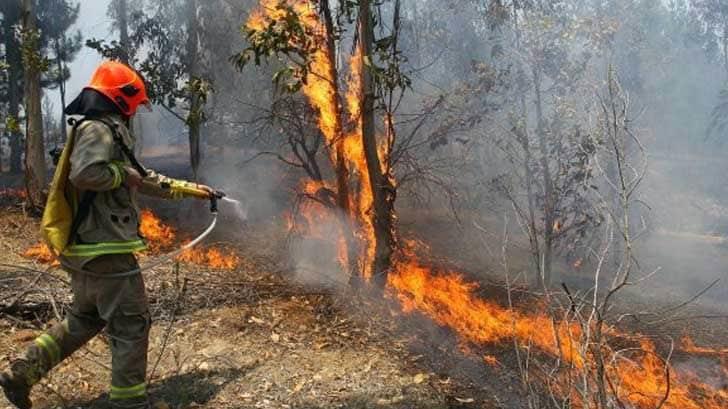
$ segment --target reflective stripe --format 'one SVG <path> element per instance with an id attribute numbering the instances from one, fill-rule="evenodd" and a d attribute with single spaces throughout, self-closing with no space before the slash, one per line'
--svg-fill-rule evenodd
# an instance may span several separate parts
<path id="1" fill-rule="evenodd" d="M 142 383 L 137 385 L 129 387 L 117 387 L 112 385 L 109 398 L 112 400 L 130 399 L 133 398 L 142 397 L 146 395 L 146 383 Z"/>
<path id="2" fill-rule="evenodd" d="M 60 362 L 61 352 L 60 348 L 56 341 L 49 334 L 43 334 L 35 339 L 35 343 L 40 347 L 46 351 L 50 357 L 51 365 L 55 365 Z"/>
<path id="3" fill-rule="evenodd" d="M 114 180 L 112 185 L 112 189 L 116 189 L 121 186 L 121 184 L 123 181 L 123 176 L 124 174 L 121 167 L 119 163 L 115 162 L 113 162 L 109 164 L 109 168 L 112 172 L 114 176 Z"/>
<path id="4" fill-rule="evenodd" d="M 63 255 L 71 257 L 89 257 L 110 254 L 126 254 L 146 250 L 146 245 L 143 240 L 138 239 L 124 242 L 113 242 L 89 244 L 75 244 L 68 247 L 63 253 Z"/>

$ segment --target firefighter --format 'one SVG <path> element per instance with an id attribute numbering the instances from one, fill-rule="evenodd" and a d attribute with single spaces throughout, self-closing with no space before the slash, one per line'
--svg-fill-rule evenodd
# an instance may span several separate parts
<path id="1" fill-rule="evenodd" d="M 67 115 L 81 116 L 74 126 L 65 149 L 71 150 L 61 160 L 68 160 L 69 169 L 63 197 L 70 198 L 73 218 L 68 236 L 68 244 L 61 253 L 60 260 L 63 267 L 70 275 L 73 295 L 73 304 L 65 319 L 38 337 L 0 376 L 0 384 L 8 400 L 20 409 L 31 409 L 30 389 L 40 378 L 105 328 L 111 341 L 112 369 L 109 399 L 113 408 L 149 408 L 146 380 L 148 339 L 151 320 L 142 276 L 134 253 L 145 249 L 145 243 L 139 235 L 139 210 L 136 199 L 137 193 L 179 199 L 192 188 L 214 195 L 211 188 L 165 177 L 141 166 L 133 155 L 134 138 L 129 129 L 129 121 L 139 107 L 150 105 L 144 82 L 138 73 L 120 62 L 105 61 L 96 69 L 89 84 L 65 110 Z M 45 212 L 54 213 L 50 199 Z"/>

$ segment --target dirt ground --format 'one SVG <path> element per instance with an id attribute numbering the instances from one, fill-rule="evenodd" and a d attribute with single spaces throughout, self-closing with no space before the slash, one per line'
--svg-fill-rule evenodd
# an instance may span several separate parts
<path id="1" fill-rule="evenodd" d="M 145 275 L 155 323 L 152 330 L 149 365 L 150 389 L 155 399 L 162 399 L 169 408 L 478 408 L 514 407 L 504 403 L 512 380 L 507 373 L 458 354 L 457 342 L 452 336 L 427 325 L 417 325 L 416 318 L 402 317 L 384 303 L 373 304 L 372 299 L 347 293 L 299 286 L 286 280 L 286 269 L 278 260 L 279 225 L 251 227 L 233 244 L 242 260 L 237 270 L 224 272 L 186 265 L 159 267 Z M 37 240 L 37 220 L 26 217 L 17 206 L 5 206 L 0 215 L 0 300 L 0 366 L 5 366 L 9 360 L 60 316 L 70 300 L 65 274 L 56 270 L 39 274 L 49 268 L 19 255 Z M 106 408 L 110 360 L 106 336 L 101 335 L 58 367 L 33 390 L 34 408 Z M 0 408 L 10 407 L 0 397 Z"/>

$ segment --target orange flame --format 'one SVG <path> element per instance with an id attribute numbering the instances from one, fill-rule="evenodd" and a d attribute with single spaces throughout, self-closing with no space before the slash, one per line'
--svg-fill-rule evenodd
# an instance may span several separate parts
<path id="1" fill-rule="evenodd" d="M 389 290 L 400 302 L 405 313 L 416 311 L 425 315 L 438 324 L 450 328 L 464 341 L 475 345 L 496 344 L 515 339 L 523 347 L 534 346 L 580 369 L 593 364 L 590 351 L 582 351 L 578 343 L 583 336 L 581 327 L 573 323 L 557 322 L 545 315 L 528 315 L 508 309 L 479 297 L 477 293 L 478 285 L 467 281 L 459 274 L 449 271 L 434 271 L 418 262 L 412 255 L 412 249 L 407 249 L 389 275 Z M 718 409 L 728 407 L 728 388 L 724 385 L 718 387 L 705 383 L 697 375 L 673 370 L 668 373 L 652 342 L 642 338 L 633 356 L 628 357 L 607 351 L 607 373 L 614 383 L 620 399 L 636 408 L 654 408 L 663 398 L 670 382 L 670 394 L 663 407 L 674 409 Z M 684 343 L 694 351 L 705 352 L 703 348 Z M 575 401 L 579 402 L 580 397 L 575 395 Z"/>
<path id="2" fill-rule="evenodd" d="M 34 245 L 29 248 L 22 253 L 23 257 L 34 260 L 40 263 L 47 264 L 54 266 L 60 265 L 58 260 L 47 244 L 41 242 Z"/>
<path id="3" fill-rule="evenodd" d="M 176 230 L 170 226 L 163 223 L 161 219 L 156 216 L 150 209 L 142 209 L 140 216 L 139 232 L 147 241 L 148 250 L 153 254 L 157 254 L 164 250 L 169 249 L 174 243 L 176 236 Z"/>
<path id="4" fill-rule="evenodd" d="M 174 228 L 166 224 L 149 209 L 145 209 L 141 211 L 140 222 L 140 232 L 147 241 L 148 251 L 152 254 L 158 254 L 165 251 L 170 251 L 175 245 L 177 234 Z M 192 248 L 182 253 L 177 259 L 182 262 L 224 270 L 233 270 L 238 267 L 240 260 L 238 256 L 231 250 L 223 251 L 217 248 L 212 248 L 204 249 Z"/>
<path id="5" fill-rule="evenodd" d="M 329 159 L 334 167 L 342 154 L 349 176 L 357 178 L 358 191 L 348 198 L 351 204 L 348 215 L 354 227 L 355 235 L 359 242 L 356 246 L 359 252 L 357 259 L 359 270 L 365 278 L 371 277 L 371 267 L 374 256 L 376 239 L 370 214 L 373 202 L 373 196 L 362 143 L 361 100 L 360 89 L 362 68 L 361 53 L 358 48 L 350 60 L 350 73 L 344 98 L 348 112 L 347 122 L 351 124 L 349 131 L 344 131 L 344 119 L 340 110 L 337 72 L 330 57 L 335 54 L 335 50 L 330 50 L 326 37 L 326 28 L 319 18 L 313 2 L 304 0 L 261 0 L 259 9 L 252 13 L 246 24 L 247 28 L 252 31 L 262 31 L 286 17 L 286 13 L 277 6 L 284 4 L 292 8 L 311 36 L 308 40 L 316 42 L 317 46 L 311 56 L 311 65 L 303 84 L 302 91 L 318 114 L 318 125 L 328 148 Z M 346 239 L 338 240 L 338 254 L 344 270 L 348 270 L 348 251 Z M 331 214 L 328 219 L 335 220 L 339 215 Z M 341 228 L 346 229 L 347 222 Z M 323 210 L 330 213 L 332 209 Z M 313 216 L 304 216 L 309 219 Z"/>
<path id="6" fill-rule="evenodd" d="M 178 257 L 180 261 L 198 265 L 205 266 L 221 270 L 233 270 L 237 268 L 240 262 L 239 257 L 232 252 L 224 253 L 219 248 L 210 248 L 201 250 L 195 249 L 191 249 L 184 252 Z"/>

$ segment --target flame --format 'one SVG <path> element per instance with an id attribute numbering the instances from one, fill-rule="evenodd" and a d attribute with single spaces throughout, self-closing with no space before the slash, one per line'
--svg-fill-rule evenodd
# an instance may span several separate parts
<path id="1" fill-rule="evenodd" d="M 339 101 L 340 92 L 336 66 L 332 66 L 335 62 L 332 57 L 336 50 L 329 49 L 326 28 L 317 14 L 314 2 L 303 0 L 261 0 L 259 8 L 253 12 L 246 23 L 246 28 L 253 33 L 276 28 L 276 24 L 288 15 L 279 5 L 285 5 L 295 12 L 304 26 L 309 37 L 306 41 L 314 41 L 317 46 L 313 48 L 309 70 L 303 82 L 302 91 L 318 114 L 317 122 L 328 149 L 328 156 L 332 167 L 336 168 L 340 158 L 345 163 L 345 173 L 356 180 L 357 191 L 348 197 L 349 207 L 348 221 L 340 221 L 342 233 L 351 225 L 358 243 L 352 244 L 358 251 L 356 263 L 361 274 L 367 279 L 372 275 L 371 268 L 374 258 L 376 239 L 372 220 L 370 215 L 373 202 L 370 179 L 362 143 L 362 133 L 361 98 L 362 56 L 358 47 L 350 59 L 350 70 L 345 93 L 343 97 L 348 115 L 342 111 Z M 342 239 L 337 243 L 340 262 L 344 271 L 349 271 L 348 240 Z M 316 212 L 326 211 L 330 220 L 341 218 L 332 209 L 320 209 Z M 309 193 L 306 189 L 311 182 L 304 182 L 304 192 Z M 310 209 L 303 209 L 304 213 L 311 213 Z M 315 216 L 305 215 L 308 220 Z M 316 232 L 311 232 L 311 236 L 316 236 Z"/>
<path id="2" fill-rule="evenodd" d="M 500 363 L 496 356 L 490 355 L 484 355 L 483 358 L 484 363 L 489 366 L 494 366 L 492 367 L 500 366 Z"/>
<path id="3" fill-rule="evenodd" d="M 728 348 L 714 348 L 698 346 L 695 343 L 693 339 L 688 336 L 684 336 L 681 340 L 681 344 L 680 349 L 685 352 L 692 354 L 699 355 L 713 355 L 717 356 L 724 355 L 728 355 Z"/>
<path id="4" fill-rule="evenodd" d="M 41 242 L 34 245 L 29 248 L 22 253 L 22 256 L 26 258 L 31 259 L 43 264 L 49 264 L 53 266 L 61 265 L 60 263 L 51 250 L 49 246 L 45 243 Z"/>
<path id="5" fill-rule="evenodd" d="M 362 53 L 357 49 L 350 61 L 350 71 L 343 98 L 339 87 L 333 51 L 326 40 L 326 29 L 317 15 L 314 0 L 261 0 L 261 7 L 251 14 L 245 26 L 254 33 L 277 29 L 288 16 L 282 5 L 295 12 L 305 29 L 306 39 L 291 38 L 292 45 L 305 46 L 304 41 L 312 41 L 314 45 L 308 74 L 304 80 L 302 91 L 318 114 L 318 125 L 326 143 L 328 157 L 334 169 L 341 160 L 345 163 L 349 184 L 355 184 L 357 189 L 348 199 L 347 216 L 357 239 L 357 263 L 364 277 L 370 276 L 376 241 L 371 219 L 373 196 L 363 148 L 361 104 Z M 573 368 L 589 370 L 594 361 L 588 350 L 584 351 L 579 343 L 586 336 L 583 329 L 575 323 L 555 321 L 546 314 L 527 314 L 515 311 L 479 297 L 477 285 L 456 272 L 433 270 L 417 260 L 412 249 L 404 249 L 388 274 L 388 288 L 391 295 L 399 300 L 405 313 L 419 312 L 440 325 L 451 328 L 465 344 L 482 345 L 514 340 L 523 347 L 534 347 L 567 363 Z M 615 387 L 620 398 L 635 408 L 656 407 L 670 380 L 671 393 L 665 408 L 704 408 L 715 409 L 727 407 L 726 392 L 702 383 L 690 374 L 671 372 L 666 376 L 665 365 L 659 358 L 654 343 L 641 339 L 633 356 L 628 357 L 608 352 L 607 371 L 611 378 L 616 380 Z M 310 199 L 301 204 L 297 215 L 290 214 L 285 218 L 290 229 L 299 229 L 314 237 L 331 234 L 320 230 L 320 226 L 340 218 L 334 205 L 325 200 L 326 193 L 336 191 L 323 181 L 302 182 L 301 192 Z M 348 265 L 347 242 L 342 234 L 338 239 L 340 261 L 344 267 Z M 388 154 L 389 144 L 379 144 L 378 154 L 384 159 Z M 559 220 L 551 227 L 558 233 L 563 227 Z M 385 127 L 389 128 L 392 118 L 385 118 Z M 615 331 L 607 328 L 606 333 L 613 337 Z M 341 231 L 350 226 L 342 223 Z M 483 357 L 484 362 L 493 362 L 487 357 Z"/>
<path id="6" fill-rule="evenodd" d="M 234 270 L 238 267 L 240 260 L 238 256 L 231 252 L 223 253 L 223 251 L 217 248 L 209 248 L 200 250 L 196 249 L 191 249 L 184 252 L 177 258 L 181 261 L 192 264 L 210 267 L 221 270 Z"/>
<path id="7" fill-rule="evenodd" d="M 150 253 L 157 254 L 169 248 L 174 244 L 176 236 L 176 232 L 174 228 L 166 224 L 149 209 L 142 209 L 140 216 L 139 232 L 147 241 L 147 246 Z"/>
<path id="8" fill-rule="evenodd" d="M 170 251 L 176 246 L 177 238 L 177 234 L 176 229 L 166 224 L 149 209 L 145 209 L 141 211 L 140 220 L 140 232 L 147 242 L 148 252 L 151 254 L 159 254 L 166 251 Z M 193 248 L 185 251 L 178 258 L 179 261 L 202 266 L 223 270 L 233 270 L 237 268 L 240 262 L 239 257 L 230 249 L 222 250 L 214 247 L 205 249 Z"/>
<path id="9" fill-rule="evenodd" d="M 544 314 L 529 315 L 506 308 L 477 296 L 478 285 L 451 271 L 438 271 L 425 266 L 414 258 L 411 243 L 396 262 L 388 277 L 388 286 L 391 294 L 399 300 L 405 313 L 420 312 L 438 324 L 452 329 L 462 341 L 475 345 L 498 344 L 515 339 L 524 348 L 536 347 L 540 350 L 571 364 L 573 368 L 589 370 L 594 361 L 591 352 L 581 350 L 578 341 L 583 338 L 583 329 L 574 323 L 556 322 Z M 606 350 L 607 373 L 614 383 L 620 399 L 639 409 L 655 408 L 664 396 L 670 380 L 670 394 L 663 407 L 674 409 L 718 409 L 728 407 L 728 390 L 726 386 L 716 387 L 703 382 L 698 375 L 672 369 L 667 374 L 665 364 L 656 351 L 654 343 L 642 337 L 632 356 L 619 355 Z M 706 352 L 703 348 L 683 342 L 685 349 L 691 348 L 695 351 Z M 614 329 L 607 329 L 606 334 L 615 335 Z M 579 403 L 580 396 L 574 396 L 575 402 Z M 568 382 L 566 374 L 563 383 Z M 582 401 L 580 407 L 587 406 Z"/>

